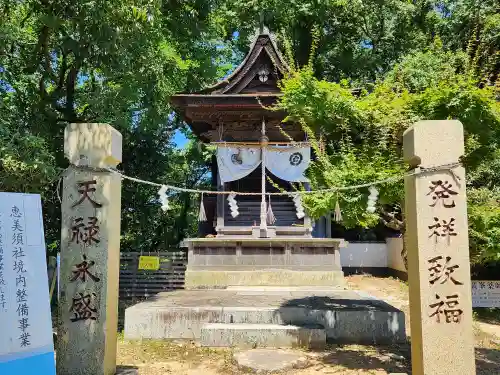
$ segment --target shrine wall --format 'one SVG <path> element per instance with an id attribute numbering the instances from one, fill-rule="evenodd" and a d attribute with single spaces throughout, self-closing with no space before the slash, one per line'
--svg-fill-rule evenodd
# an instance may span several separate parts
<path id="1" fill-rule="evenodd" d="M 406 269 L 403 260 L 401 256 L 401 252 L 403 248 L 403 237 L 391 237 L 386 239 L 387 248 L 388 256 L 388 267 L 395 270 L 406 273 Z"/>
<path id="2" fill-rule="evenodd" d="M 341 262 L 342 267 L 388 267 L 388 254 L 386 242 L 349 242 L 346 248 L 340 248 Z"/>
<path id="3" fill-rule="evenodd" d="M 371 274 L 374 276 L 393 276 L 405 280 L 407 279 L 406 271 L 401 254 L 403 242 L 401 238 L 387 238 L 385 242 L 349 242 L 346 247 L 340 249 L 341 266 L 345 275 L 365 273 Z"/>

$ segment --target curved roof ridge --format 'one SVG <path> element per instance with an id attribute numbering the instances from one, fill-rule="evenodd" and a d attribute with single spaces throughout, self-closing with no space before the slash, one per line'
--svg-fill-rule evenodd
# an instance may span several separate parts
<path id="1" fill-rule="evenodd" d="M 246 65 L 250 59 L 252 55 L 257 43 L 261 37 L 268 37 L 271 44 L 279 60 L 278 62 L 274 62 L 273 58 L 265 48 L 264 49 L 273 62 L 281 70 L 282 66 L 286 71 L 290 71 L 289 66 L 278 48 L 275 35 L 269 31 L 268 27 L 264 27 L 264 30 L 261 32 L 259 28 L 256 28 L 255 32 L 250 45 L 249 51 L 243 60 L 228 76 L 221 80 L 200 90 L 200 92 L 214 91 L 230 84 L 231 80 L 235 78 L 242 70 Z"/>

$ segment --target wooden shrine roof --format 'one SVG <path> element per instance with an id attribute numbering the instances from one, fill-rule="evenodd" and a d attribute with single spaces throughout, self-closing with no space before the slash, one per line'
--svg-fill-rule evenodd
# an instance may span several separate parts
<path id="1" fill-rule="evenodd" d="M 196 93 L 183 93 L 172 96 L 171 101 L 177 111 L 189 125 L 195 134 L 204 141 L 220 141 L 222 127 L 228 137 L 223 140 L 249 140 L 258 139 L 260 132 L 260 124 L 264 116 L 269 127 L 271 139 L 281 138 L 282 134 L 277 129 L 286 114 L 280 111 L 269 111 L 266 107 L 274 105 L 282 94 L 277 83 L 290 70 L 279 51 L 271 34 L 262 31 L 254 40 L 247 55 L 239 66 L 229 75 L 221 81 Z M 289 124 L 286 131 L 297 140 L 302 140 L 303 133 L 298 124 Z"/>

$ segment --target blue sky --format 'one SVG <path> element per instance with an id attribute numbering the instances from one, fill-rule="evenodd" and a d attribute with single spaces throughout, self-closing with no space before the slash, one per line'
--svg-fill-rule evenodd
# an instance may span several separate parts
<path id="1" fill-rule="evenodd" d="M 176 130 L 173 137 L 173 141 L 176 147 L 179 148 L 184 148 L 188 141 L 188 140 L 184 134 L 179 130 Z"/>

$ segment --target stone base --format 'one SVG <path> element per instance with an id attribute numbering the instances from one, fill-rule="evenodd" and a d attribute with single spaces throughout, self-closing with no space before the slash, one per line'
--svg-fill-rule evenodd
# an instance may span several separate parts
<path id="1" fill-rule="evenodd" d="M 344 241 L 340 239 L 299 237 L 295 238 L 249 238 L 208 238 L 188 239 L 184 241 L 184 246 L 188 248 L 188 263 L 185 278 L 185 284 L 187 288 L 218 288 L 235 285 L 315 286 L 331 286 L 342 285 L 343 275 L 340 263 L 340 256 L 339 247 L 344 245 Z"/>
<path id="2" fill-rule="evenodd" d="M 323 327 L 328 342 L 341 343 L 386 344 L 406 341 L 404 313 L 384 302 L 355 291 L 329 289 L 324 287 L 302 288 L 247 288 L 241 287 L 230 290 L 195 290 L 161 293 L 155 298 L 128 308 L 125 313 L 125 339 L 178 339 L 199 340 L 206 325 L 210 323 L 274 325 L 293 325 L 299 327 Z"/>
<path id="3" fill-rule="evenodd" d="M 344 275 L 342 271 L 302 271 L 281 269 L 277 270 L 227 271 L 219 270 L 208 271 L 204 270 L 191 270 L 187 269 L 185 279 L 185 287 L 188 289 L 213 288 L 223 288 L 231 286 L 325 286 L 332 287 L 344 285 Z"/>
<path id="4" fill-rule="evenodd" d="M 325 329 L 317 328 L 302 327 L 290 325 L 256 324 L 239 324 L 209 323 L 202 327 L 201 334 L 201 345 L 207 347 L 228 347 L 249 348 L 262 347 L 285 348 L 296 348 L 323 349 L 326 345 L 326 340 Z"/>

